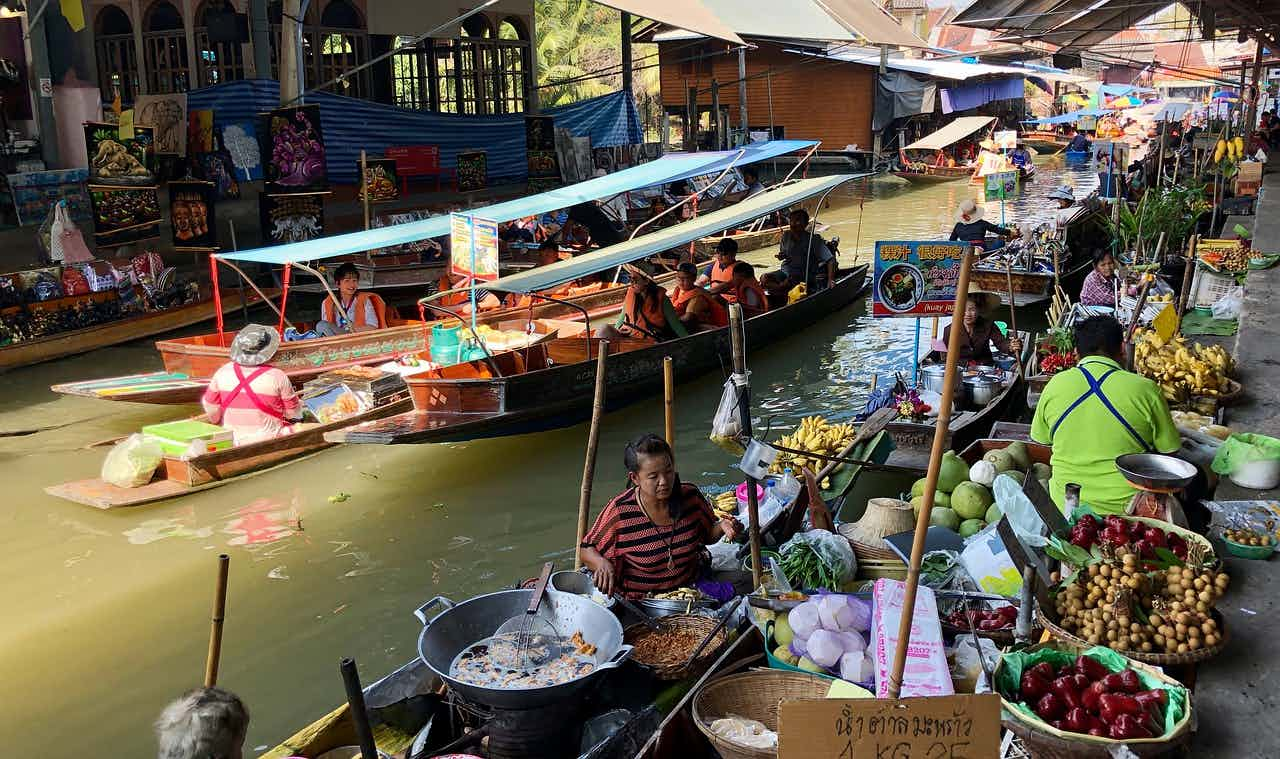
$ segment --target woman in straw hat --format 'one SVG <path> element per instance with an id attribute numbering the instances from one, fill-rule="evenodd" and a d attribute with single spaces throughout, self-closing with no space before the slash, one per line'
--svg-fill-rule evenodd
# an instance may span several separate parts
<path id="1" fill-rule="evenodd" d="M 236 446 L 282 436 L 293 432 L 292 423 L 302 419 L 302 406 L 289 378 L 283 371 L 268 365 L 280 346 L 280 337 L 274 328 L 250 323 L 234 337 L 230 349 L 230 360 L 215 372 L 202 399 L 202 405 L 211 422 L 232 430 Z"/>
<path id="2" fill-rule="evenodd" d="M 994 293 L 976 290 L 970 290 L 962 319 L 958 363 L 962 366 L 968 363 L 993 364 L 992 343 L 1001 351 L 1017 356 L 1021 353 L 1022 341 L 1015 335 L 1011 338 L 1005 336 L 991 318 L 1000 305 L 1000 296 Z M 943 346 L 949 346 L 953 322 L 943 330 Z"/>
<path id="3" fill-rule="evenodd" d="M 986 251 L 994 250 L 1003 246 L 1005 240 L 1018 236 L 1016 229 L 997 226 L 983 219 L 984 209 L 975 199 L 969 198 L 960 203 L 955 216 L 956 223 L 948 240 L 967 242 Z M 988 232 L 999 236 L 991 241 L 987 237 Z"/>

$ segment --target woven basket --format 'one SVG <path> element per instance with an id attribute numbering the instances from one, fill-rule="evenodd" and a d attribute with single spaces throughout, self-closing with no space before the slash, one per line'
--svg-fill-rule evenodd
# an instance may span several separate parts
<path id="1" fill-rule="evenodd" d="M 1220 393 L 1217 397 L 1219 406 L 1230 406 L 1238 402 L 1243 393 L 1243 385 L 1238 381 L 1228 378 L 1227 380 L 1227 391 Z"/>
<path id="2" fill-rule="evenodd" d="M 898 556 L 882 544 L 886 536 L 913 530 L 916 521 L 914 513 L 909 502 L 890 498 L 873 498 L 868 500 L 864 514 L 859 520 L 839 527 L 838 532 L 848 540 L 858 559 L 879 560 L 898 560 Z"/>
<path id="3" fill-rule="evenodd" d="M 675 663 L 666 664 L 643 661 L 633 650 L 630 659 L 650 670 L 655 679 L 669 681 L 680 680 L 699 672 L 710 663 L 727 640 L 728 635 L 725 629 L 720 630 L 695 661 L 686 664 L 688 657 L 700 642 L 715 627 L 717 622 L 715 618 L 691 614 L 677 614 L 663 617 L 660 624 L 665 628 L 675 628 L 695 632 L 696 638 L 689 648 L 680 653 Z M 653 631 L 641 623 L 627 627 L 624 631 L 624 642 L 632 645 Z"/>
<path id="4" fill-rule="evenodd" d="M 779 704 L 786 700 L 824 698 L 832 681 L 813 674 L 767 669 L 757 669 L 748 672 L 716 678 L 702 687 L 692 701 L 692 712 L 695 724 L 724 759 L 769 759 L 778 755 L 776 749 L 760 749 L 737 744 L 711 732 L 710 725 L 714 720 L 732 715 L 760 721 L 770 730 L 777 731 Z"/>
<path id="5" fill-rule="evenodd" d="M 1225 626 L 1225 620 L 1215 608 L 1211 613 L 1211 617 L 1218 623 L 1221 639 L 1217 645 L 1183 653 L 1149 653 L 1128 651 L 1117 652 L 1136 661 L 1158 666 L 1184 665 L 1205 661 L 1212 658 L 1222 651 L 1229 639 L 1229 633 Z M 1094 645 L 1061 627 L 1056 620 L 1050 619 L 1044 608 L 1038 608 L 1036 621 L 1056 639 L 1068 642 L 1078 647 L 1089 647 Z"/>

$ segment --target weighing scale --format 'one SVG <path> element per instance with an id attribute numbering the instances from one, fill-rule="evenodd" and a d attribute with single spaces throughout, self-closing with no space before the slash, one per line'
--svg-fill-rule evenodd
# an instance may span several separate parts
<path id="1" fill-rule="evenodd" d="M 1115 463 L 1118 470 L 1138 491 L 1134 496 L 1127 510 L 1130 515 L 1172 521 L 1172 514 L 1181 513 L 1181 504 L 1176 494 L 1186 488 L 1193 480 L 1197 473 L 1196 467 L 1190 463 L 1174 456 L 1155 454 L 1126 454 L 1117 458 Z"/>

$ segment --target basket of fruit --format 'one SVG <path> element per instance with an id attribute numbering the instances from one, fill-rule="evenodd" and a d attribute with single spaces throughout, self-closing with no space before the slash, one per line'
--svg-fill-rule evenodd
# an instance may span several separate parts
<path id="1" fill-rule="evenodd" d="M 1092 513 L 1083 513 L 1073 522 L 1069 535 L 1070 543 L 1088 552 L 1097 547 L 1101 550 L 1131 546 L 1144 560 L 1153 561 L 1162 558 L 1167 562 L 1175 559 L 1197 566 L 1216 563 L 1213 545 L 1202 535 L 1159 519 L 1147 517 L 1108 515 L 1101 519 Z M 1057 556 L 1068 563 L 1077 563 Z M 1166 550 L 1172 557 L 1163 555 Z"/>
<path id="2" fill-rule="evenodd" d="M 1002 701 L 1002 724 L 1020 737 L 1035 756 L 1047 759 L 1110 759 L 1112 749 L 1122 744 L 1139 757 L 1156 757 L 1170 753 L 1187 740 L 1192 716 L 1191 700 L 1187 689 L 1155 668 L 1127 658 L 1106 648 L 1055 642 L 1003 654 L 994 671 L 993 681 Z"/>
<path id="3" fill-rule="evenodd" d="M 1267 534 L 1245 529 L 1233 529 L 1229 528 L 1224 530 L 1222 534 L 1223 542 L 1228 552 L 1237 557 L 1249 559 L 1267 559 L 1273 554 L 1276 544 L 1275 538 Z"/>

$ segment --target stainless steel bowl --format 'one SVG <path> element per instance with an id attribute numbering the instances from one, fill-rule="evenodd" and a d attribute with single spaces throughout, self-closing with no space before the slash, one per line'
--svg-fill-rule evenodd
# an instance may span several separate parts
<path id="1" fill-rule="evenodd" d="M 573 594 L 592 600 L 607 609 L 613 608 L 615 601 L 612 596 L 604 596 L 603 602 L 597 602 L 592 599 L 593 593 L 598 592 L 591 575 L 584 571 L 563 570 L 552 574 L 550 578 L 551 588 L 556 591 Z"/>
<path id="2" fill-rule="evenodd" d="M 705 600 L 693 602 L 680 600 L 653 599 L 647 598 L 638 601 L 637 604 L 648 613 L 650 617 L 657 618 L 677 614 L 684 614 L 688 613 L 695 614 L 712 609 L 716 606 L 715 601 Z"/>
<path id="3" fill-rule="evenodd" d="M 1114 460 L 1118 470 L 1131 484 L 1150 489 L 1172 491 L 1181 490 L 1191 483 L 1198 471 L 1194 465 L 1182 459 L 1173 456 L 1158 454 L 1125 454 Z"/>
<path id="4" fill-rule="evenodd" d="M 974 376 L 967 376 L 963 379 L 964 399 L 967 407 L 974 410 L 979 410 L 985 407 L 996 398 L 1001 389 L 1001 380 L 998 376 L 989 374 L 979 374 Z"/>

